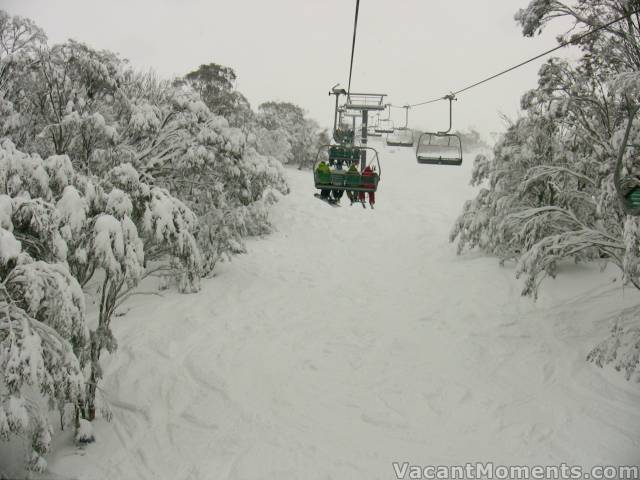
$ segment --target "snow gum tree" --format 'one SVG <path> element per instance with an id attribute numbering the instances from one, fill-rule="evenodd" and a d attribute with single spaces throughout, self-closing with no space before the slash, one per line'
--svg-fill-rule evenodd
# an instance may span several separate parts
<path id="1" fill-rule="evenodd" d="M 571 40 L 583 52 L 577 66 L 553 57 L 540 68 L 537 88 L 523 95 L 521 102 L 525 114 L 510 126 L 494 148 L 493 157 L 477 156 L 471 183 L 484 186 L 475 199 L 467 202 L 451 233 L 451 240 L 458 240 L 458 250 L 477 247 L 517 263 L 516 275 L 525 277 L 523 294 L 537 296 L 539 284 L 545 276 L 556 276 L 561 260 L 612 262 L 619 267 L 626 281 L 639 288 L 638 248 L 637 219 L 626 216 L 619 205 L 613 182 L 613 167 L 626 130 L 630 128 L 628 143 L 636 145 L 640 129 L 630 121 L 639 101 L 640 37 L 640 17 L 632 12 L 640 7 L 637 2 L 624 0 L 583 0 L 572 2 L 534 0 L 515 14 L 525 36 L 533 36 L 554 18 L 567 17 L 573 21 L 573 26 L 559 41 Z M 623 320 L 626 326 L 616 325 L 611 337 L 589 354 L 589 359 L 600 365 L 611 363 L 630 378 L 640 372 L 638 328 Z M 628 172 L 638 174 L 637 149 L 630 148 L 625 151 L 624 161 Z M 600 27 L 624 15 L 628 17 L 580 40 L 579 34 Z"/>
<path id="2" fill-rule="evenodd" d="M 321 145 L 328 144 L 329 140 L 326 132 L 321 130 L 314 120 L 306 118 L 304 110 L 298 106 L 287 102 L 265 102 L 259 106 L 257 118 L 258 127 L 256 133 L 258 141 L 258 147 L 261 152 L 266 154 L 279 150 L 278 159 L 285 163 L 294 163 L 300 167 L 312 165 L 315 160 L 317 152 Z"/>
<path id="3" fill-rule="evenodd" d="M 198 215 L 200 225 L 196 237 L 203 256 L 204 273 L 210 273 L 221 258 L 244 251 L 244 236 L 267 233 L 270 228 L 267 215 L 268 207 L 277 198 L 273 192 L 288 193 L 288 188 L 280 162 L 272 157 L 260 154 L 255 147 L 254 135 L 231 125 L 225 118 L 215 115 L 192 88 L 184 84 L 175 86 L 148 76 L 134 76 L 123 88 L 127 93 L 118 98 L 120 143 L 112 152 L 112 156 L 128 159 L 148 182 L 164 187 L 182 200 Z"/>
<path id="4" fill-rule="evenodd" d="M 175 81 L 176 86 L 186 84 L 196 91 L 213 114 L 224 117 L 232 126 L 241 127 L 252 121 L 253 114 L 248 101 L 239 91 L 235 90 L 235 83 L 237 79 L 236 72 L 232 68 L 213 63 L 202 65 L 197 69 L 185 75 L 183 79 Z"/>
<path id="5" fill-rule="evenodd" d="M 63 222 L 50 200 L 51 194 L 45 169 L 38 157 L 32 157 L 17 151 L 10 142 L 5 142 L 0 150 L 0 372 L 0 437 L 6 440 L 15 435 L 29 439 L 30 449 L 27 464 L 30 469 L 41 471 L 47 466 L 44 457 L 49 448 L 53 430 L 38 398 L 47 399 L 50 408 L 63 411 L 67 404 L 78 405 L 84 400 L 84 379 L 81 368 L 88 358 L 89 331 L 86 323 L 84 294 L 79 283 L 71 274 L 65 261 L 67 250 L 60 231 Z M 28 197 L 31 192 L 44 196 L 33 200 Z"/>
<path id="6" fill-rule="evenodd" d="M 68 404 L 76 407 L 76 428 L 83 425 L 81 437 L 91 437 L 85 426 L 96 415 L 98 385 L 102 376 L 100 358 L 105 350 L 112 352 L 118 347 L 110 326 L 117 308 L 132 295 L 142 278 L 160 270 L 171 275 L 182 292 L 198 291 L 202 276 L 210 274 L 218 261 L 245 250 L 244 237 L 270 232 L 269 206 L 288 191 L 282 164 L 287 146 L 278 139 L 268 151 L 261 151 L 255 116 L 245 98 L 234 89 L 235 71 L 212 63 L 175 82 L 159 80 L 153 73 L 139 74 L 117 55 L 72 40 L 50 47 L 42 30 L 30 20 L 0 13 L 0 361 L 3 375 L 0 381 L 0 436 L 4 439 L 18 435 L 32 439 L 31 468 L 42 469 L 53 430 L 37 405 L 47 398 L 52 408 L 62 411 Z M 96 315 L 86 319 L 84 298 L 98 295 Z"/>
<path id="7" fill-rule="evenodd" d="M 115 139 L 115 130 L 108 125 L 108 107 L 118 86 L 122 64 L 117 57 L 109 52 L 98 52 L 79 42 L 69 40 L 66 44 L 38 48 L 32 65 L 21 74 L 18 81 L 9 85 L 8 94 L 13 100 L 14 109 L 22 121 L 17 123 L 18 130 L 27 124 L 28 130 L 17 141 L 17 146 L 27 151 L 34 151 L 45 157 L 54 154 L 69 154 L 76 168 L 85 173 L 90 173 L 92 156 L 95 150 L 106 146 Z M 17 137 L 11 128 L 7 133 L 12 138 Z"/>
<path id="8" fill-rule="evenodd" d="M 110 328 L 115 309 L 131 294 L 131 290 L 149 271 L 145 266 L 145 252 L 157 259 L 167 256 L 179 265 L 183 274 L 180 286 L 185 290 L 197 290 L 200 276 L 200 255 L 194 235 L 198 220 L 192 211 L 162 188 L 145 184 L 131 165 L 125 164 L 112 169 L 104 179 L 91 179 L 76 173 L 67 155 L 53 155 L 44 161 L 36 154 L 29 155 L 19 151 L 9 140 L 0 144 L 0 224 L 2 228 L 2 265 L 0 269 L 2 284 L 0 303 L 7 313 L 2 339 L 6 352 L 0 349 L 0 357 L 8 362 L 17 355 L 28 363 L 35 353 L 19 353 L 23 343 L 16 333 L 40 336 L 23 347 L 58 348 L 52 353 L 37 353 L 55 363 L 45 365 L 49 370 L 40 391 L 58 410 L 68 403 L 76 404 L 79 414 L 88 419 L 94 419 L 96 389 L 101 376 L 100 355 L 103 350 L 114 351 L 117 345 Z M 88 329 L 85 320 L 84 294 L 81 285 L 87 284 L 94 277 L 100 286 L 98 316 L 95 327 Z M 35 408 L 30 408 L 35 420 L 10 425 L 12 433 L 24 433 L 28 425 L 39 428 L 38 438 L 50 437 L 50 428 Z M 25 385 L 34 385 L 35 373 L 20 383 L 4 378 L 8 391 L 15 397 L 23 391 Z M 42 456 L 48 448 L 48 440 L 34 451 L 40 455 L 32 459 L 34 468 L 43 468 Z M 34 334 L 21 324 L 39 321 Z M 50 327 L 41 332 L 40 323 Z"/>

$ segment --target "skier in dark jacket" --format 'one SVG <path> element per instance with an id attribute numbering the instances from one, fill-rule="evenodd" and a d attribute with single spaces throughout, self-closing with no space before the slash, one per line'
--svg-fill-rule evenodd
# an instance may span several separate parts
<path id="1" fill-rule="evenodd" d="M 355 175 L 359 176 L 358 170 L 355 162 L 354 161 L 349 167 L 346 174 L 349 175 Z M 354 191 L 347 190 L 347 195 L 351 203 L 351 205 L 357 201 L 358 197 L 357 193 Z"/>
<path id="2" fill-rule="evenodd" d="M 339 204 L 342 197 L 344 193 L 344 190 L 333 189 L 332 192 L 333 198 L 336 203 Z M 336 172 L 342 172 L 343 170 L 343 160 L 339 159 L 334 164 Z"/>

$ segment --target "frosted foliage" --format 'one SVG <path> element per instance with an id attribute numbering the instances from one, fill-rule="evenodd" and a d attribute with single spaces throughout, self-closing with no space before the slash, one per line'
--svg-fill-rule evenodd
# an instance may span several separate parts
<path id="1" fill-rule="evenodd" d="M 635 279 L 640 278 L 640 257 L 638 247 L 640 244 L 640 220 L 636 217 L 628 216 L 624 225 L 623 239 L 625 247 L 625 254 L 623 260 L 623 271 L 626 279 Z"/>
<path id="2" fill-rule="evenodd" d="M 37 155 L 29 155 L 17 150 L 11 141 L 5 140 L 0 145 L 0 194 L 5 194 L 11 197 L 15 197 L 19 195 L 31 197 L 42 197 L 48 200 L 51 196 L 49 188 L 49 176 L 45 169 L 42 159 Z"/>
<path id="3" fill-rule="evenodd" d="M 199 286 L 199 277 L 202 261 L 197 243 L 194 236 L 198 223 L 196 215 L 183 203 L 171 195 L 164 189 L 153 187 L 150 193 L 150 199 L 146 205 L 143 222 L 145 235 L 158 245 L 169 249 L 170 253 L 182 264 L 184 270 L 181 285 L 181 290 L 197 290 Z"/>
<path id="4" fill-rule="evenodd" d="M 11 395 L 4 403 L 8 423 L 11 431 L 18 432 L 25 432 L 29 426 L 29 417 L 24 398 Z M 34 360 L 34 363 L 38 361 L 31 356 L 28 360 Z M 38 368 L 41 365 L 37 364 Z M 35 381 L 34 377 L 33 381 Z"/>
<path id="5" fill-rule="evenodd" d="M 470 182 L 471 186 L 476 186 L 481 184 L 485 180 L 489 177 L 490 171 L 490 162 L 487 156 L 483 154 L 479 154 L 475 157 L 474 161 L 472 173 L 472 178 Z"/>
<path id="6" fill-rule="evenodd" d="M 52 191 L 59 194 L 64 190 L 67 185 L 72 185 L 75 173 L 70 158 L 66 155 L 54 155 L 49 157 L 48 157 L 44 164 L 50 179 L 50 184 Z"/>
<path id="7" fill-rule="evenodd" d="M 13 230 L 12 220 L 11 219 L 13 212 L 13 201 L 9 196 L 4 194 L 0 194 L 0 227 L 10 231 Z"/>
<path id="8" fill-rule="evenodd" d="M 161 122 L 160 116 L 161 116 L 159 109 L 149 104 L 146 103 L 141 105 L 133 104 L 129 107 L 131 108 L 129 124 L 135 133 L 141 134 L 142 133 L 150 133 L 155 132 L 159 129 Z"/>
<path id="9" fill-rule="evenodd" d="M 74 237 L 78 237 L 86 225 L 88 207 L 87 203 L 74 186 L 66 186 L 61 197 L 57 203 L 56 208 L 63 226 L 60 231 L 66 242 L 72 241 Z"/>
<path id="10" fill-rule="evenodd" d="M 13 215 L 14 230 L 18 230 L 29 236 L 29 238 L 33 240 L 34 252 L 39 257 L 56 261 L 65 261 L 67 256 L 68 249 L 59 229 L 61 221 L 59 214 L 53 205 L 40 199 L 23 201 Z"/>
<path id="11" fill-rule="evenodd" d="M 92 424 L 88 421 L 84 419 L 80 419 L 80 425 L 76 432 L 75 439 L 76 443 L 90 443 L 95 441 L 94 432 Z"/>
<path id="12" fill-rule="evenodd" d="M 524 36 L 532 36 L 542 27 L 542 20 L 553 0 L 532 0 L 526 9 L 520 9 L 515 16 L 516 21 L 521 24 Z"/>
<path id="13" fill-rule="evenodd" d="M 611 21 L 628 12 L 632 2 L 585 0 L 566 1 L 544 0 L 529 0 L 527 7 L 517 11 L 516 18 L 526 36 L 532 36 L 559 17 L 569 18 L 564 32 L 556 38 L 561 42 L 570 40 L 580 48 L 580 57 L 575 63 L 551 57 L 539 70 L 537 87 L 525 93 L 521 99 L 522 114 L 507 129 L 495 146 L 492 158 L 475 162 L 473 184 L 488 183 L 474 199 L 466 204 L 452 231 L 452 240 L 458 239 L 459 252 L 466 247 L 479 247 L 500 257 L 501 261 L 516 261 L 516 273 L 524 278 L 523 294 L 536 297 L 542 280 L 562 272 L 567 261 L 610 263 L 619 268 L 625 284 L 640 288 L 640 219 L 626 215 L 621 203 L 630 201 L 627 195 L 638 183 L 638 146 L 640 139 L 639 117 L 630 118 L 637 111 L 640 92 L 640 76 L 638 72 L 638 34 L 632 21 Z M 601 365 L 610 364 L 630 378 L 637 372 L 639 358 L 637 310 L 625 324 L 615 328 L 608 339 L 592 352 L 590 359 Z M 614 185 L 614 171 L 619 151 L 622 156 L 621 184 Z M 591 31 L 588 37 L 580 34 Z"/>
<path id="14" fill-rule="evenodd" d="M 108 176 L 109 181 L 117 188 L 129 193 L 139 192 L 141 188 L 141 183 L 139 179 L 139 175 L 135 168 L 130 163 L 126 163 L 117 166 L 110 170 Z"/>
<path id="15" fill-rule="evenodd" d="M 75 187 L 81 194 L 87 206 L 88 214 L 90 216 L 94 215 L 104 210 L 106 203 L 106 197 L 101 186 L 92 179 L 87 178 L 83 176 L 76 176 Z"/>
<path id="16" fill-rule="evenodd" d="M 5 281 L 6 286 L 14 301 L 30 316 L 37 319 L 53 328 L 66 339 L 70 339 L 73 345 L 78 349 L 88 341 L 88 332 L 85 322 L 85 305 L 84 294 L 76 279 L 72 277 L 66 267 L 60 264 L 51 264 L 40 261 L 30 263 L 18 265 L 10 272 Z"/>
<path id="17" fill-rule="evenodd" d="M 17 395 L 20 391 L 24 383 L 39 386 L 42 393 L 55 399 L 60 398 L 74 399 L 80 394 L 83 381 L 79 363 L 70 346 L 54 329 L 34 319 L 16 305 L 2 303 L 0 310 L 0 364 L 4 381 L 10 392 Z"/>
<path id="18" fill-rule="evenodd" d="M 135 225 L 129 217 L 125 216 L 121 221 L 123 236 L 125 243 L 125 251 L 124 264 L 126 276 L 126 281 L 128 285 L 133 286 L 142 277 L 144 270 L 144 246 L 142 240 L 139 238 L 137 229 Z"/>
<path id="19" fill-rule="evenodd" d="M 640 383 L 640 329 L 637 325 L 633 325 L 633 321 L 637 318 L 638 313 L 637 309 L 631 309 L 630 311 L 624 312 L 619 316 L 611 330 L 609 337 L 594 348 L 588 355 L 587 359 L 592 362 L 601 367 L 610 364 L 618 371 L 623 372 L 627 380 L 634 380 Z"/>
<path id="20" fill-rule="evenodd" d="M 260 128 L 257 132 L 256 144 L 258 149 L 262 154 L 276 158 L 279 161 L 284 164 L 291 162 L 294 157 L 292 145 L 283 129 L 279 129 L 271 131 L 265 128 Z"/>
<path id="21" fill-rule="evenodd" d="M 136 282 L 142 274 L 144 258 L 143 244 L 138 236 L 136 227 L 126 215 L 121 221 L 114 216 L 105 214 L 98 217 L 95 222 L 93 230 L 92 254 L 99 268 L 103 268 L 112 278 L 124 275 L 128 282 Z"/>
<path id="22" fill-rule="evenodd" d="M 637 97 L 640 93 L 640 73 L 636 71 L 629 72 L 624 72 L 620 73 L 613 78 L 610 83 L 611 90 L 616 93 L 630 95 Z"/>
<path id="23" fill-rule="evenodd" d="M 35 416 L 32 420 L 31 437 L 31 443 L 32 451 L 27 466 L 29 470 L 35 471 L 40 473 L 44 472 L 47 466 L 47 463 L 43 456 L 49 451 L 51 440 L 52 440 L 53 430 L 44 415 L 40 414 Z"/>
<path id="24" fill-rule="evenodd" d="M 17 259 L 17 258 L 21 251 L 21 245 L 19 241 L 17 241 L 11 232 L 0 227 L 0 267 L 6 265 L 9 261 Z"/>
<path id="25" fill-rule="evenodd" d="M 93 254 L 97 260 L 99 266 L 103 268 L 112 275 L 118 275 L 121 271 L 120 261 L 124 256 L 124 241 L 120 222 L 114 217 L 110 215 L 102 215 L 95 221 L 94 228 L 94 235 L 92 248 Z"/>
<path id="26" fill-rule="evenodd" d="M 35 404 L 28 405 L 22 393 L 26 385 L 37 388 L 44 397 L 49 399 L 51 405 L 58 407 L 67 402 L 75 402 L 81 397 L 84 381 L 80 366 L 68 343 L 52 328 L 31 317 L 23 310 L 16 305 L 0 300 L 0 373 L 3 386 L 7 393 L 0 402 L 0 436 L 6 439 L 15 434 L 30 437 L 32 450 L 28 467 L 40 471 L 47 465 L 42 457 L 49 449 L 52 430 L 46 418 Z"/>
<path id="27" fill-rule="evenodd" d="M 0 439 L 8 440 L 11 432 L 9 424 L 7 415 L 1 403 L 0 406 Z"/>
<path id="28" fill-rule="evenodd" d="M 174 106 L 179 110 L 185 111 L 193 115 L 196 121 L 202 121 L 207 120 L 213 116 L 208 108 L 196 93 L 188 89 L 179 89 L 172 92 L 171 100 Z M 216 121 L 220 128 L 228 127 L 228 121 L 222 117 L 217 117 Z"/>
<path id="29" fill-rule="evenodd" d="M 245 160 L 249 177 L 250 187 L 250 197 L 253 202 L 263 198 L 263 193 L 269 190 L 274 189 L 283 194 L 289 193 L 289 188 L 287 184 L 284 169 L 281 163 L 272 157 L 261 155 L 255 149 L 251 148 L 245 152 Z"/>
<path id="30" fill-rule="evenodd" d="M 118 137 L 116 129 L 105 122 L 105 118 L 100 113 L 96 112 L 94 113 L 83 116 L 81 124 L 81 128 L 85 130 L 83 135 L 93 137 L 100 137 L 109 141 L 116 141 Z"/>
<path id="31" fill-rule="evenodd" d="M 245 136 L 241 130 L 237 128 L 228 128 L 223 131 L 224 134 L 222 148 L 226 151 L 232 154 L 238 155 L 242 155 L 245 145 Z"/>
<path id="32" fill-rule="evenodd" d="M 133 205 L 128 195 L 121 190 L 115 188 L 107 194 L 107 202 L 105 212 L 119 219 L 123 219 L 126 216 L 131 216 L 133 209 Z"/>

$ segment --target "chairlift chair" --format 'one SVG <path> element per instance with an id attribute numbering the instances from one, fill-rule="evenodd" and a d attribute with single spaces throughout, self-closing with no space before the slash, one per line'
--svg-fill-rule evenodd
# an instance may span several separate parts
<path id="1" fill-rule="evenodd" d="M 383 135 L 377 131 L 375 126 L 371 126 L 367 128 L 367 135 L 371 137 L 380 137 Z"/>
<path id="2" fill-rule="evenodd" d="M 412 147 L 414 143 L 413 131 L 408 128 L 408 112 L 410 108 L 409 104 L 402 107 L 403 109 L 404 107 L 406 115 L 405 118 L 405 123 L 403 127 L 396 128 L 394 132 L 387 135 L 386 141 L 387 145 L 392 146 Z"/>
<path id="3" fill-rule="evenodd" d="M 379 183 L 381 172 L 379 157 L 377 151 L 370 147 L 335 145 L 323 145 L 319 150 L 313 167 L 315 188 L 322 190 L 344 190 L 358 192 L 375 192 Z M 360 163 L 363 153 L 370 150 L 373 154 L 373 157 L 368 164 L 375 172 L 371 175 L 363 175 L 361 171 L 354 173 L 349 173 L 347 169 L 339 170 L 333 170 L 329 172 L 318 172 L 317 167 L 325 158 L 323 154 L 325 149 L 330 163 L 340 161 L 344 162 L 347 167 L 355 162 Z"/>
<path id="4" fill-rule="evenodd" d="M 377 111 L 384 110 L 386 106 L 383 101 L 386 94 L 370 93 L 359 93 L 347 92 L 347 100 L 344 105 L 347 110 L 358 110 Z"/>
<path id="5" fill-rule="evenodd" d="M 414 143 L 413 135 L 413 131 L 407 128 L 397 128 L 392 134 L 388 134 L 386 141 L 387 145 L 392 146 L 412 147 Z"/>
<path id="6" fill-rule="evenodd" d="M 333 138 L 337 143 L 342 144 L 350 144 L 354 142 L 354 132 L 349 126 L 344 128 L 336 128 L 333 134 Z"/>
<path id="7" fill-rule="evenodd" d="M 375 128 L 375 132 L 382 134 L 386 134 L 393 133 L 394 131 L 394 125 L 392 120 L 388 119 L 381 119 L 379 123 Z"/>
<path id="8" fill-rule="evenodd" d="M 426 132 L 421 134 L 417 143 L 416 152 L 416 158 L 418 163 L 423 164 L 429 164 L 452 165 L 458 166 L 462 164 L 462 145 L 459 135 L 441 132 L 434 133 L 430 132 Z"/>
<path id="9" fill-rule="evenodd" d="M 449 127 L 446 131 L 422 133 L 419 138 L 416 149 L 416 158 L 418 163 L 423 164 L 429 164 L 452 165 L 458 166 L 462 164 L 462 146 L 460 137 L 456 134 L 449 133 L 452 127 L 452 101 L 456 100 L 454 93 L 444 97 L 449 103 Z"/>
<path id="10" fill-rule="evenodd" d="M 367 135 L 373 137 L 380 137 L 383 135 L 382 134 L 376 131 L 376 129 L 380 122 L 379 113 L 377 113 L 375 119 L 375 123 L 367 128 Z"/>
<path id="11" fill-rule="evenodd" d="M 386 104 L 385 107 L 389 109 L 388 114 L 386 119 L 379 119 L 378 123 L 375 128 L 376 133 L 384 134 L 393 133 L 394 129 L 394 124 L 390 117 L 391 112 L 391 104 Z"/>

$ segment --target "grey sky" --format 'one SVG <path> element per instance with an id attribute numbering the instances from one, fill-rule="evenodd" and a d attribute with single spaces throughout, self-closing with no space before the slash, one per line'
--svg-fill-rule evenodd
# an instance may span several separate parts
<path id="1" fill-rule="evenodd" d="M 117 51 L 139 69 L 153 68 L 162 76 L 181 75 L 204 63 L 215 62 L 234 68 L 238 76 L 238 89 L 245 94 L 254 107 L 267 100 L 286 100 L 298 104 L 323 125 L 330 126 L 332 119 L 332 101 L 326 93 L 338 81 L 346 87 L 355 0 L 108 0 L 0 0 L 0 7 L 10 13 L 30 17 L 45 29 L 52 44 L 71 37 L 97 48 Z M 555 45 L 556 28 L 545 31 L 541 37 L 533 39 L 523 38 L 513 19 L 514 12 L 529 0 L 361 0 L 352 90 L 388 93 L 390 101 L 397 104 L 414 103 L 455 90 Z M 536 74 L 542 59 L 515 72 L 463 94 L 455 105 L 454 128 L 476 127 L 485 135 L 502 128 L 499 111 L 515 117 L 521 93 L 536 84 Z M 410 125 L 430 129 L 447 128 L 447 103 L 411 110 Z M 393 110 L 398 123 L 402 123 L 403 111 Z"/>

